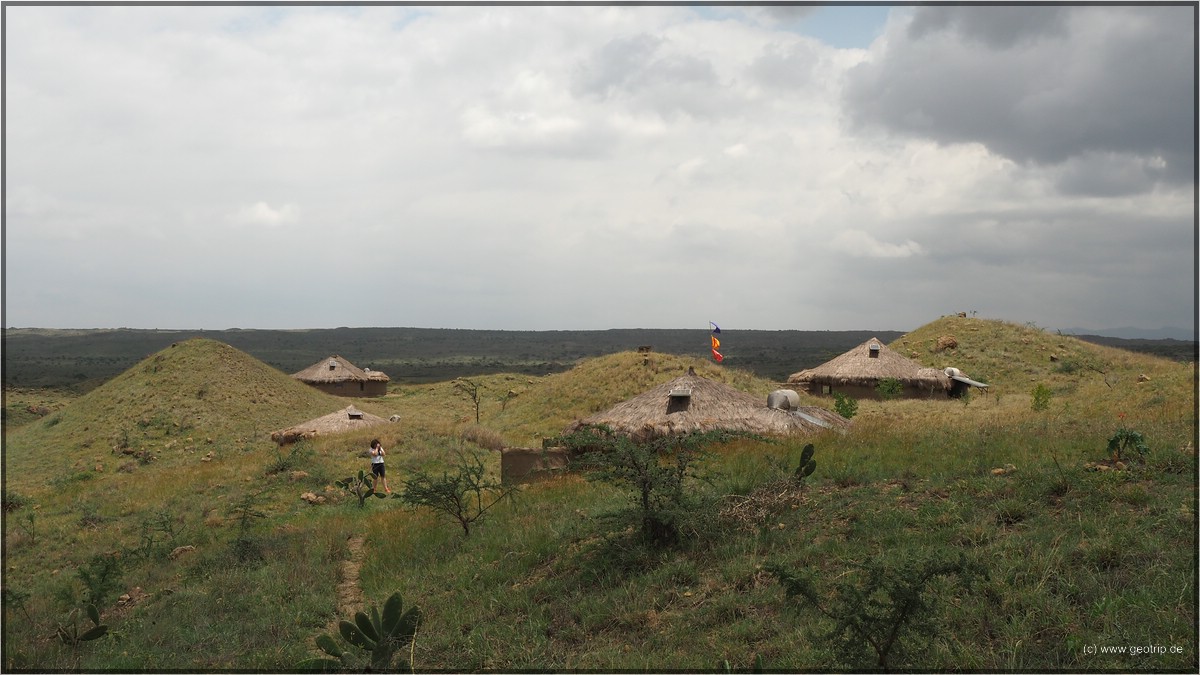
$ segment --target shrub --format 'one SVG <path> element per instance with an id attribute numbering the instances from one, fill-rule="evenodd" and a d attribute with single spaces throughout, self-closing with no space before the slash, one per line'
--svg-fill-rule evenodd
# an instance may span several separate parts
<path id="1" fill-rule="evenodd" d="M 106 604 L 109 597 L 114 594 L 120 586 L 121 564 L 119 557 L 114 554 L 97 554 L 77 570 L 77 574 L 85 587 L 85 600 L 88 604 L 102 606 Z"/>
<path id="2" fill-rule="evenodd" d="M 583 454 L 582 465 L 593 470 L 587 477 L 631 490 L 641 536 L 656 546 L 679 543 L 682 523 L 689 518 L 698 501 L 697 491 L 688 489 L 691 481 L 697 478 L 697 469 L 707 457 L 704 446 L 738 437 L 757 438 L 752 435 L 725 431 L 696 432 L 659 437 L 639 443 L 604 426 L 589 425 L 559 439 L 563 445 Z"/>
<path id="3" fill-rule="evenodd" d="M 238 522 L 238 532 L 231 545 L 231 551 L 238 563 L 248 563 L 263 560 L 262 548 L 257 539 L 251 535 L 252 526 L 256 520 L 266 518 L 267 514 L 257 509 L 257 505 L 262 496 L 258 493 L 248 493 L 235 504 L 230 510 L 230 515 Z"/>
<path id="4" fill-rule="evenodd" d="M 834 407 L 835 411 L 844 418 L 849 419 L 853 418 L 857 414 L 858 406 L 858 401 L 853 398 L 840 393 L 841 392 L 833 392 L 834 402 Z"/>
<path id="5" fill-rule="evenodd" d="M 941 577 L 955 577 L 969 589 L 976 576 L 987 576 L 985 569 L 961 556 L 955 561 L 924 560 L 906 561 L 889 570 L 876 559 L 863 565 L 860 581 L 846 580 L 838 582 L 836 591 L 832 596 L 818 589 L 810 573 L 796 574 L 777 564 L 768 565 L 767 570 L 779 579 L 789 598 L 799 597 L 836 625 L 823 638 L 835 641 L 838 654 L 852 668 L 888 669 L 924 648 L 936 635 L 934 602 L 926 591 L 931 582 Z M 874 663 L 864 660 L 873 653 Z"/>
<path id="6" fill-rule="evenodd" d="M 1032 400 L 1031 405 L 1031 409 L 1036 412 L 1041 412 L 1048 409 L 1052 395 L 1051 390 L 1043 384 L 1039 383 L 1033 389 L 1031 393 Z"/>
<path id="7" fill-rule="evenodd" d="M 875 390 L 880 399 L 887 401 L 899 398 L 903 392 L 903 384 L 897 378 L 884 378 L 877 383 Z"/>
<path id="8" fill-rule="evenodd" d="M 265 472 L 268 476 L 289 471 L 296 469 L 312 455 L 311 445 L 306 441 L 302 440 L 291 445 L 286 456 L 282 451 L 282 447 L 278 445 L 275 451 L 275 458 L 267 465 Z"/>
<path id="9" fill-rule="evenodd" d="M 5 489 L 0 500 L 2 507 L 4 513 L 11 513 L 22 508 L 31 502 L 28 498 L 16 492 Z"/>
<path id="10" fill-rule="evenodd" d="M 1129 429 L 1122 425 L 1113 436 L 1109 438 L 1107 448 L 1114 462 L 1129 460 L 1129 450 L 1136 452 L 1139 457 L 1144 457 L 1149 449 L 1141 432 Z"/>
<path id="11" fill-rule="evenodd" d="M 469 536 L 471 525 L 482 519 L 491 508 L 506 498 L 512 498 L 520 490 L 518 485 L 507 485 L 498 480 L 485 478 L 485 469 L 482 459 L 477 455 L 469 456 L 460 451 L 454 473 L 444 472 L 440 478 L 434 478 L 422 472 L 416 472 L 411 479 L 405 481 L 405 488 L 400 498 L 410 506 L 431 508 L 455 520 L 463 529 L 464 537 Z"/>

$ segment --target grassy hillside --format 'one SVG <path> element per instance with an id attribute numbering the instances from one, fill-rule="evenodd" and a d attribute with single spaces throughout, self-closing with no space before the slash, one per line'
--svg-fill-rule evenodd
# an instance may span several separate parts
<path id="1" fill-rule="evenodd" d="M 533 446 L 573 421 L 695 367 L 700 373 L 764 397 L 775 385 L 745 371 L 685 357 L 625 352 L 585 360 L 569 371 L 552 375 L 484 374 L 469 378 L 481 394 L 477 427 L 474 404 L 454 382 L 396 385 L 386 398 L 354 401 L 370 413 L 401 416 L 401 423 L 277 450 L 265 433 L 345 405 L 221 344 L 195 340 L 162 350 L 95 391 L 5 436 L 5 670 L 290 670 L 317 653 L 312 639 L 351 615 L 347 608 L 380 602 L 396 590 L 425 613 L 412 655 L 419 670 L 686 670 L 750 669 L 757 656 L 770 671 L 871 670 L 877 655 L 867 643 L 830 638 L 835 623 L 810 604 L 788 595 L 775 569 L 809 576 L 827 610 L 835 610 L 880 569 L 881 579 L 907 579 L 923 561 L 961 562 L 981 571 L 969 582 L 947 575 L 921 589 L 927 632 L 905 627 L 887 666 L 921 670 L 1197 671 L 1195 366 L 1131 353 L 1007 323 L 947 316 L 898 339 L 890 346 L 934 367 L 956 366 L 991 389 L 963 400 L 862 401 L 849 433 L 773 443 L 739 440 L 716 446 L 688 491 L 695 500 L 684 541 L 664 548 L 641 541 L 614 515 L 635 503 L 621 487 L 572 475 L 526 487 L 516 501 L 499 505 L 466 536 L 449 520 L 394 499 L 372 500 L 361 509 L 332 482 L 368 466 L 361 453 L 374 435 L 389 449 L 388 476 L 397 493 L 414 473 L 454 470 L 459 452 L 478 453 L 494 477 L 498 456 L 479 447 L 480 438 Z M 94 598 L 112 634 L 74 650 L 52 637 L 71 609 Z M 1146 454 L 1127 452 L 1121 467 L 1105 464 L 1108 440 L 1122 428 L 1142 434 Z M 803 490 L 786 487 L 805 441 L 816 445 L 817 469 Z M 1101 654 L 1099 647 L 1154 646 L 1139 653 Z M 1034 410 L 1033 389 L 1049 391 L 1044 407 Z M 937 338 L 951 335 L 958 347 L 938 351 Z"/>

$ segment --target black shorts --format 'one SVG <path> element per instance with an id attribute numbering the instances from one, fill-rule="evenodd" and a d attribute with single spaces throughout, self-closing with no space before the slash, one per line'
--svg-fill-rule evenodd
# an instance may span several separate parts
<path id="1" fill-rule="evenodd" d="M 380 462 L 381 463 L 372 463 L 371 468 L 373 474 L 381 477 L 385 477 L 385 467 L 384 463 Z"/>

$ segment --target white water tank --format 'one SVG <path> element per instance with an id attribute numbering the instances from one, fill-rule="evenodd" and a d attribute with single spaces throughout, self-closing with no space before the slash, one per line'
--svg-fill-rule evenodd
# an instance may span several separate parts
<path id="1" fill-rule="evenodd" d="M 767 407 L 772 409 L 793 410 L 799 407 L 800 403 L 799 395 L 796 391 L 788 389 L 781 389 L 770 392 L 767 398 Z"/>

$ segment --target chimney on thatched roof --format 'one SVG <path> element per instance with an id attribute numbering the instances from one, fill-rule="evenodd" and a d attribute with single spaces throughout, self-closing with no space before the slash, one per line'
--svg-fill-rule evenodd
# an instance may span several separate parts
<path id="1" fill-rule="evenodd" d="M 607 410 L 577 421 L 566 428 L 566 434 L 586 425 L 603 425 L 640 441 L 671 434 L 722 429 L 769 435 L 789 435 L 818 433 L 827 429 L 846 429 L 850 421 L 821 407 L 804 407 L 793 410 L 772 409 L 767 407 L 765 397 L 760 398 L 695 374 L 693 369 L 688 374 L 652 388 Z"/>

